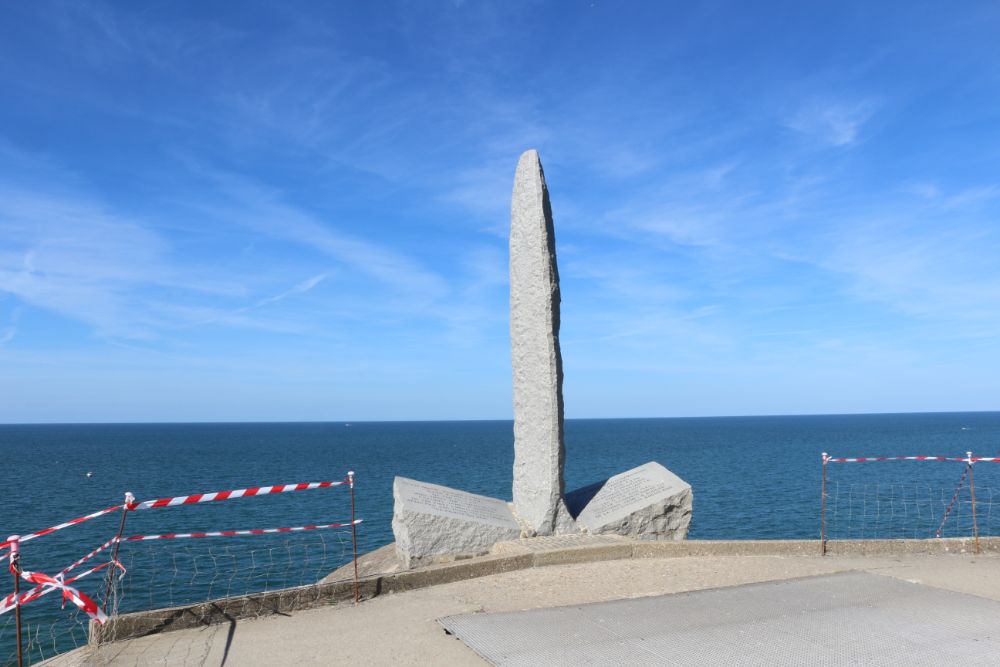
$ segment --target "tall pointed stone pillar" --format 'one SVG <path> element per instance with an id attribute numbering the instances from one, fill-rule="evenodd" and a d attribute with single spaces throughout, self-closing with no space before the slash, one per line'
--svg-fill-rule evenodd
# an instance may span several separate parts
<path id="1" fill-rule="evenodd" d="M 563 476 L 564 454 L 563 429 L 562 363 L 559 342 L 560 296 L 553 221 L 545 180 L 537 151 L 529 150 L 521 155 L 516 172 L 513 190 L 510 241 L 510 319 L 512 346 L 515 454 L 513 485 L 514 513 L 528 534 L 546 535 L 578 531 L 563 501 Z"/>

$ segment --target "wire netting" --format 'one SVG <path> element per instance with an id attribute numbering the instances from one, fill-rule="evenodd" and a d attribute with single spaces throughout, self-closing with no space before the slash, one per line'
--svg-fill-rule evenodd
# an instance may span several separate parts
<path id="1" fill-rule="evenodd" d="M 890 461 L 873 463 L 832 463 L 827 466 L 825 523 L 827 539 L 892 539 L 965 538 L 1000 535 L 1000 512 L 993 512 L 999 469 L 993 464 L 969 465 L 933 462 Z"/>
<path id="2" fill-rule="evenodd" d="M 191 540 L 164 540 L 123 544 L 119 559 L 128 572 L 115 587 L 114 612 L 123 613 L 144 609 L 171 607 L 308 585 L 319 581 L 353 558 L 350 528 L 317 531 L 306 534 L 233 538 L 210 538 Z"/>
<path id="3" fill-rule="evenodd" d="M 288 533 L 120 542 L 117 559 L 121 567 L 107 567 L 69 584 L 99 603 L 110 618 L 107 625 L 113 625 L 120 614 L 226 600 L 239 617 L 251 617 L 271 611 L 244 596 L 283 590 L 283 606 L 307 606 L 319 598 L 318 582 L 352 578 L 350 573 L 333 574 L 353 560 L 352 530 L 349 526 Z M 350 519 L 350 494 L 333 490 L 283 494 L 297 498 L 272 497 L 129 513 L 124 535 L 217 530 L 233 526 L 239 529 L 288 525 L 321 525 Z M 22 605 L 21 643 L 26 665 L 88 644 L 89 617 L 68 602 L 63 608 L 61 593 L 54 591 Z M 21 554 L 23 568 L 55 574 L 113 535 L 118 527 L 118 517 L 112 517 L 102 525 L 98 520 L 71 536 L 72 529 L 25 544 Z M 15 613 L 10 611 L 0 616 L 0 664 L 16 664 Z M 66 575 L 66 581 L 95 566 L 110 562 L 114 548 L 108 548 Z M 79 534 L 101 539 L 89 549 L 81 549 Z M 365 550 L 363 523 L 358 528 L 358 549 Z M 21 594 L 32 589 L 32 584 L 22 581 Z M 0 599 L 13 589 L 11 579 L 3 592 Z"/>
<path id="4" fill-rule="evenodd" d="M 911 483 L 834 483 L 828 487 L 826 524 L 827 539 L 922 539 L 940 537 L 972 537 L 974 533 L 972 501 L 967 488 L 962 491 L 958 499 L 953 502 L 954 490 Z M 980 536 L 1000 536 L 1000 515 L 992 511 L 995 498 L 993 488 L 976 488 L 976 522 Z"/>
<path id="5" fill-rule="evenodd" d="M 25 664 L 32 664 L 52 657 L 60 653 L 84 646 L 88 643 L 89 617 L 68 603 L 64 609 L 60 609 L 61 600 L 59 593 L 53 593 L 45 597 L 22 607 L 22 626 L 21 641 Z M 16 625 L 14 612 L 9 612 L 0 617 L 0 664 L 7 665 L 16 664 Z"/>

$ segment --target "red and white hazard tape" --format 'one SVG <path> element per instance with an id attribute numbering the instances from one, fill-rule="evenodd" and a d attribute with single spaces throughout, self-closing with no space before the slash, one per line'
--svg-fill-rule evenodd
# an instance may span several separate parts
<path id="1" fill-rule="evenodd" d="M 112 538 L 103 544 L 70 565 L 60 572 L 58 576 L 64 576 L 77 567 L 96 555 L 103 550 L 119 541 L 117 536 Z"/>
<path id="2" fill-rule="evenodd" d="M 887 461 L 913 460 L 918 461 L 967 461 L 967 459 L 962 457 L 915 456 L 902 456 L 898 457 L 867 457 L 845 458 L 828 457 L 824 460 L 828 462 L 864 462 Z"/>
<path id="3" fill-rule="evenodd" d="M 107 620 L 105 613 L 91 598 L 59 579 L 43 573 L 38 572 L 22 571 L 20 574 L 21 578 L 31 583 L 46 587 L 50 590 L 60 589 L 62 593 L 64 602 L 69 601 L 86 613 L 92 619 L 102 624 Z M 37 589 L 33 590 L 21 597 L 21 604 L 44 594 L 47 590 L 38 593 L 33 597 L 27 597 Z"/>
<path id="4" fill-rule="evenodd" d="M 278 493 L 331 487 L 349 484 L 348 479 L 339 481 L 332 481 L 255 487 L 246 489 L 197 494 L 145 501 L 133 505 L 128 509 L 139 510 L 184 505 Z"/>
<path id="5" fill-rule="evenodd" d="M 72 520 L 40 531 L 20 536 L 19 541 L 22 543 L 48 534 L 110 513 L 123 508 L 124 504 L 120 504 Z M 11 539 L 0 543 L 0 549 L 8 547 L 12 544 Z"/>
<path id="6" fill-rule="evenodd" d="M 959 497 L 962 488 L 966 479 L 969 475 L 972 469 L 972 465 L 967 465 L 964 470 L 959 482 L 955 490 L 953 497 L 948 506 L 944 514 L 941 522 L 935 536 L 940 539 L 945 524 Z"/>
<path id="7" fill-rule="evenodd" d="M 15 605 L 15 594 L 11 593 L 0 600 L 0 615 L 4 614 L 17 606 L 22 605 L 37 599 L 57 589 L 47 583 L 42 583 L 30 590 L 20 594 L 19 602 Z M 81 573 L 72 578 L 63 580 L 63 585 L 68 585 L 93 573 L 101 570 L 109 566 L 114 565 L 122 569 L 124 574 L 124 568 L 118 563 L 113 561 L 109 561 Z M 60 575 L 53 578 L 58 580 Z"/>
<path id="8" fill-rule="evenodd" d="M 952 457 L 930 456 L 900 456 L 898 457 L 863 457 L 847 458 L 827 457 L 823 458 L 825 462 L 863 462 L 896 461 L 908 460 L 919 461 L 954 461 L 970 463 L 968 462 L 1000 462 L 1000 457 Z"/>
<path id="9" fill-rule="evenodd" d="M 128 493 L 126 503 L 117 505 L 32 533 L 26 534 L 20 537 L 21 543 L 110 513 L 120 509 L 137 510 L 184 505 L 286 492 L 324 488 L 346 485 L 353 487 L 354 473 L 350 472 L 345 480 L 265 486 L 234 490 L 197 494 L 152 500 L 135 503 Z M 0 551 L 10 547 L 11 540 L 0 542 Z"/>
<path id="10" fill-rule="evenodd" d="M 173 533 L 150 535 L 137 535 L 125 537 L 122 541 L 142 541 L 164 539 L 191 538 L 220 537 L 240 536 L 298 532 L 305 531 L 346 527 L 359 524 L 364 520 L 358 519 L 351 522 L 320 525 L 311 525 L 295 527 L 270 528 L 264 529 L 234 530 L 207 532 Z"/>
<path id="11" fill-rule="evenodd" d="M 68 584 L 85 577 L 110 565 L 114 565 L 125 572 L 124 567 L 118 562 L 113 560 L 92 568 L 69 579 L 65 579 L 65 575 L 113 544 L 119 541 L 117 535 L 76 561 L 57 574 L 53 579 Z M 47 581 L 41 583 L 32 589 L 20 594 L 19 602 L 15 605 L 15 594 L 11 593 L 0 600 L 0 615 L 17 606 L 34 600 L 55 590 Z"/>

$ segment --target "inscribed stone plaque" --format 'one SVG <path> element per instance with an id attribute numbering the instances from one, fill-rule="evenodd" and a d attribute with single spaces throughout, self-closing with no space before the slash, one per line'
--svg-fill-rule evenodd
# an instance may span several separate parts
<path id="1" fill-rule="evenodd" d="M 407 511 L 429 514 L 520 530 L 507 503 L 501 500 L 462 491 L 439 485 L 432 484 L 401 477 L 396 477 L 399 501 Z"/>
<path id="2" fill-rule="evenodd" d="M 690 485 L 656 462 L 651 462 L 614 476 L 603 482 L 588 486 L 567 494 L 566 503 L 579 525 L 592 534 L 613 533 L 637 537 L 642 536 L 675 539 L 682 539 L 686 536 L 691 516 L 692 494 Z"/>
<path id="3" fill-rule="evenodd" d="M 517 539 L 522 533 L 508 505 L 504 501 L 397 476 L 393 484 L 394 504 L 392 525 L 398 557 L 406 568 L 431 563 L 446 557 L 486 553 L 495 542 Z"/>

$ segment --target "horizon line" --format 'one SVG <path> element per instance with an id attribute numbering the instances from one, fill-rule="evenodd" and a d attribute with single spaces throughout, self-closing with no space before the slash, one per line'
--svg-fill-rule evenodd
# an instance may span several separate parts
<path id="1" fill-rule="evenodd" d="M 169 425 L 224 425 L 247 424 L 273 425 L 284 424 L 343 424 L 347 425 L 360 424 L 460 422 L 513 422 L 513 417 L 501 418 L 447 419 L 363 419 L 359 420 L 343 419 L 313 420 L 241 420 L 151 421 L 25 422 L 2 422 L 0 426 L 86 426 Z M 965 411 L 944 410 L 940 411 L 898 411 L 884 412 L 818 413 L 711 415 L 624 417 L 564 417 L 565 421 L 649 420 L 724 419 L 790 417 L 830 417 L 911 415 L 939 415 L 984 414 L 1000 413 L 1000 410 L 973 410 Z"/>

